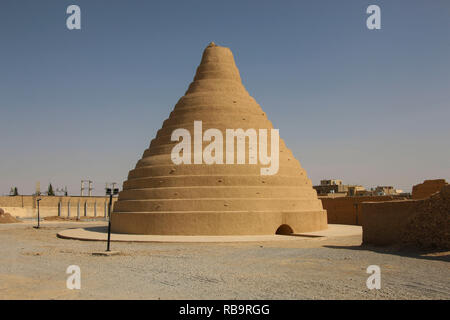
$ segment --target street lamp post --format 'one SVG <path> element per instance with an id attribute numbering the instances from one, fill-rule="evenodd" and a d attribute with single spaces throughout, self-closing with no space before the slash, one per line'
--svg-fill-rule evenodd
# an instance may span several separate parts
<path id="1" fill-rule="evenodd" d="M 41 200 L 41 198 L 38 198 L 36 199 L 37 203 L 37 207 L 38 211 L 37 218 L 37 226 L 36 226 L 33 228 L 39 229 L 40 227 L 40 210 L 39 203 Z"/>
<path id="2" fill-rule="evenodd" d="M 107 247 L 106 251 L 108 252 L 111 251 L 110 248 L 111 228 L 111 213 L 112 201 L 113 195 L 117 195 L 119 193 L 119 189 L 115 188 L 106 188 L 106 194 L 110 196 L 108 210 L 108 218 L 109 216 L 108 223 L 108 230 Z"/>

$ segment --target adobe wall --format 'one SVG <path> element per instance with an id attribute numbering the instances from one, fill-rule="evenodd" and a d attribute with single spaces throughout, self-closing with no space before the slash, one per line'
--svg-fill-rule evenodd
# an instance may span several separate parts
<path id="1" fill-rule="evenodd" d="M 375 202 L 366 202 L 361 204 L 361 210 L 364 214 L 363 227 L 363 244 L 386 245 L 396 244 L 400 242 L 408 219 L 414 211 L 414 208 L 417 204 L 417 200 L 401 200 L 399 201 Z"/>
<path id="2" fill-rule="evenodd" d="M 450 250 L 450 185 L 445 185 L 440 191 L 425 199 L 382 202 L 375 203 L 373 202 L 366 202 L 361 204 L 361 208 L 364 215 L 363 226 L 363 243 L 377 245 L 391 245 L 398 244 L 423 248 L 437 248 Z"/>
<path id="3" fill-rule="evenodd" d="M 390 196 L 363 196 L 341 197 L 319 197 L 322 202 L 322 206 L 327 212 L 328 223 L 333 224 L 362 225 L 363 216 L 362 218 L 361 208 L 360 204 L 363 202 L 372 201 L 372 202 L 387 201 L 398 199 L 398 197 Z"/>
<path id="4" fill-rule="evenodd" d="M 420 184 L 413 186 L 412 193 L 412 198 L 415 199 L 423 199 L 427 198 L 431 195 L 439 191 L 443 186 L 447 185 L 447 183 L 445 179 L 437 179 L 433 180 L 426 180 L 421 184 Z"/>
<path id="5" fill-rule="evenodd" d="M 79 209 L 79 216 L 104 217 L 107 210 L 107 205 L 109 201 L 109 197 L 103 196 L 82 197 L 78 196 L 41 196 L 40 207 L 40 217 L 56 216 L 67 217 L 69 216 L 76 217 Z M 0 207 L 13 216 L 21 218 L 31 218 L 37 216 L 36 197 L 34 196 L 18 195 L 20 196 L 0 196 Z M 113 204 L 117 199 L 113 197 Z"/>

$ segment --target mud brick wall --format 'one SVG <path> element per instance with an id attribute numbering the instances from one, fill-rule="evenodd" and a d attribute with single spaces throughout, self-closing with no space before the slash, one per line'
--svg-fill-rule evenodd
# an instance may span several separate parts
<path id="1" fill-rule="evenodd" d="M 322 202 L 323 207 L 327 212 L 328 223 L 333 224 L 362 225 L 363 217 L 361 211 L 361 203 L 369 201 L 374 202 L 385 201 L 389 201 L 393 200 L 398 199 L 398 197 L 390 196 L 358 196 L 354 197 L 338 197 L 334 198 L 330 197 L 318 197 Z"/>
<path id="2" fill-rule="evenodd" d="M 402 201 L 374 202 L 366 202 L 361 204 L 361 210 L 364 214 L 363 227 L 363 243 L 367 244 L 382 245 L 387 245 L 399 243 L 405 228 L 407 220 L 412 214 L 417 203 L 415 200 L 404 200 Z"/>
<path id="3" fill-rule="evenodd" d="M 397 201 L 383 202 L 365 202 L 361 204 L 361 209 L 364 216 L 363 225 L 363 243 L 375 245 L 401 245 L 412 246 L 418 248 L 428 248 L 450 250 L 450 185 L 445 185 L 440 191 L 425 199 Z"/>

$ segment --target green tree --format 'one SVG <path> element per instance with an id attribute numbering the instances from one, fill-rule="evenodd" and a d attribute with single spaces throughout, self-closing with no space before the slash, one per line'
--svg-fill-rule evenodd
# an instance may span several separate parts
<path id="1" fill-rule="evenodd" d="M 18 191 L 17 187 L 12 187 L 11 186 L 9 195 L 12 196 L 16 196 L 18 195 Z"/>
<path id="2" fill-rule="evenodd" d="M 51 183 L 50 183 L 48 188 L 47 195 L 50 196 L 55 196 L 55 194 Z"/>

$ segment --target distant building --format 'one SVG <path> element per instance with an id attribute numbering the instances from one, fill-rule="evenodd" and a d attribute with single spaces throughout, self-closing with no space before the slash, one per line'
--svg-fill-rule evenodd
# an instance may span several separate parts
<path id="1" fill-rule="evenodd" d="M 342 185 L 342 180 L 332 179 L 334 180 L 321 180 L 320 185 L 324 186 L 331 185 Z"/>
<path id="2" fill-rule="evenodd" d="M 392 186 L 377 186 L 374 191 L 374 194 L 377 195 L 393 195 L 397 194 L 396 189 Z"/>
<path id="3" fill-rule="evenodd" d="M 404 192 L 404 191 L 400 189 L 396 189 L 392 186 L 378 186 L 375 188 L 371 188 L 370 190 L 366 191 L 364 195 L 369 196 L 390 196 L 388 195 L 398 196 L 409 197 L 411 193 Z"/>
<path id="4" fill-rule="evenodd" d="M 342 185 L 342 180 L 321 180 L 320 185 L 312 187 L 317 191 L 318 195 L 323 194 L 331 194 L 329 193 L 335 194 L 342 193 L 346 194 L 347 192 L 347 188 L 344 188 L 346 187 Z"/>
<path id="5" fill-rule="evenodd" d="M 326 195 L 331 194 L 345 196 L 349 195 L 350 196 L 354 196 L 358 195 L 366 190 L 363 186 L 357 185 L 344 185 L 342 181 L 343 180 L 334 179 L 330 180 L 321 180 L 320 185 L 314 186 L 312 187 L 317 191 L 318 195 Z"/>
<path id="6" fill-rule="evenodd" d="M 334 179 L 330 179 L 328 180 L 321 180 L 319 185 L 313 186 L 319 196 L 325 196 L 329 195 L 334 197 L 339 196 L 410 196 L 410 194 L 406 193 L 399 189 L 396 189 L 392 186 L 378 186 L 367 191 L 366 188 L 360 185 L 344 185 L 342 180 Z"/>
<path id="7" fill-rule="evenodd" d="M 348 190 L 347 194 L 348 196 L 352 196 L 365 195 L 367 191 L 366 190 L 363 186 L 357 185 L 348 185 Z"/>

